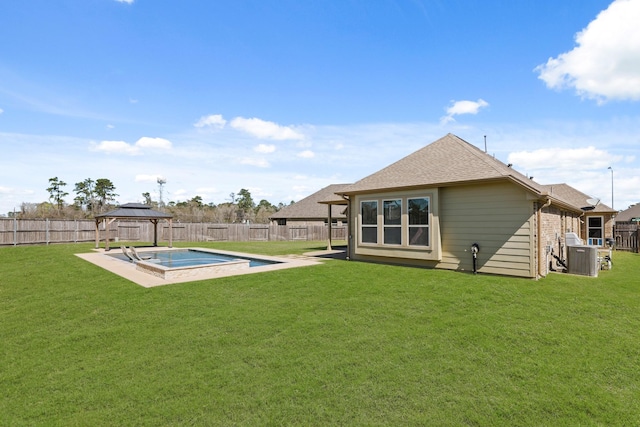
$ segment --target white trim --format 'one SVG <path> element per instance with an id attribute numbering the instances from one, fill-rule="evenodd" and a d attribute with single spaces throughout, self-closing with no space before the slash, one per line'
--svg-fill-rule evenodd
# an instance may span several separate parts
<path id="1" fill-rule="evenodd" d="M 604 216 L 588 216 L 586 225 L 587 231 L 586 238 L 587 236 L 587 244 L 595 246 L 603 246 L 605 241 L 604 238 L 604 233 L 605 225 Z M 599 229 L 601 232 L 601 238 L 593 238 L 589 237 L 591 229 Z M 595 218 L 599 218 L 601 222 L 601 227 L 590 227 L 590 220 Z"/>

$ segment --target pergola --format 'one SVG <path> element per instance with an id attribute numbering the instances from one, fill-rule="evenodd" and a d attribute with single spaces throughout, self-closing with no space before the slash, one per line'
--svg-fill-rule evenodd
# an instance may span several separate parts
<path id="1" fill-rule="evenodd" d="M 100 240 L 100 223 L 104 223 L 105 237 L 105 250 L 109 250 L 109 228 L 110 224 L 117 220 L 150 220 L 154 225 L 154 238 L 153 245 L 157 247 L 158 234 L 157 230 L 159 221 L 163 219 L 168 221 L 169 225 L 169 247 L 172 247 L 172 215 L 153 210 L 150 206 L 138 203 L 130 203 L 119 206 L 116 210 L 94 216 L 96 227 L 95 229 L 96 233 L 95 235 L 96 249 L 99 248 Z"/>

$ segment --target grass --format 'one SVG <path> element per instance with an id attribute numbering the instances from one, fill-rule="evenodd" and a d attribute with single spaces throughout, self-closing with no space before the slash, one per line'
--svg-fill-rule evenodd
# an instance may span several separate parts
<path id="1" fill-rule="evenodd" d="M 601 272 L 598 278 L 554 274 L 540 281 L 332 260 L 323 265 L 144 289 L 72 255 L 90 250 L 91 244 L 0 248 L 0 425 L 455 425 L 638 425 L 640 421 L 640 255 L 616 252 L 613 270 Z M 322 242 L 197 244 L 200 246 L 275 255 L 322 249 Z"/>

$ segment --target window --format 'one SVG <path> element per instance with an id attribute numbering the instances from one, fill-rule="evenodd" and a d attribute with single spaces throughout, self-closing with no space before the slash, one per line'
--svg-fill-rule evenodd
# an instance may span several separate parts
<path id="1" fill-rule="evenodd" d="M 377 238 L 378 202 L 376 201 L 361 201 L 362 233 L 362 243 L 377 243 Z"/>
<path id="2" fill-rule="evenodd" d="M 429 246 L 429 198 L 426 197 L 422 198 L 412 198 L 408 199 L 408 218 L 409 246 Z"/>
<path id="3" fill-rule="evenodd" d="M 395 200 L 387 200 L 383 201 L 384 216 L 383 220 L 384 224 L 384 244 L 400 245 L 402 242 L 402 226 L 401 222 L 402 212 L 402 199 L 397 199 Z"/>
<path id="4" fill-rule="evenodd" d="M 588 244 L 590 245 L 603 246 L 603 217 L 588 217 Z"/>

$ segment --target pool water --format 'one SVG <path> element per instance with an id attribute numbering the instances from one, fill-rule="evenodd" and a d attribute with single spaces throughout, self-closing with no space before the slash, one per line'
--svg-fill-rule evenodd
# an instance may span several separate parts
<path id="1" fill-rule="evenodd" d="M 190 267 L 195 266 L 217 264 L 233 261 L 242 260 L 249 260 L 249 267 L 256 267 L 280 263 L 277 261 L 273 261 L 246 257 L 236 256 L 190 249 L 183 250 L 145 251 L 137 251 L 144 261 L 163 266 L 167 268 Z M 130 261 L 122 252 L 108 255 L 126 261 Z M 143 258 L 151 257 L 149 260 Z"/>

